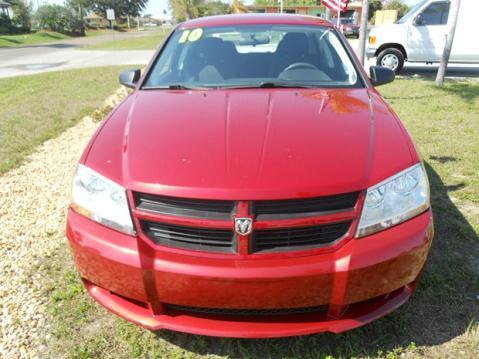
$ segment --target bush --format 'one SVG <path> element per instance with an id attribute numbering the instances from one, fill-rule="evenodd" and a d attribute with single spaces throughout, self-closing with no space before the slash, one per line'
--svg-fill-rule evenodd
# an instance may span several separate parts
<path id="1" fill-rule="evenodd" d="M 387 10 L 399 10 L 399 14 L 398 18 L 400 18 L 406 14 L 409 9 L 409 6 L 405 4 L 402 0 L 391 0 L 391 1 L 385 4 L 384 9 Z"/>
<path id="2" fill-rule="evenodd" d="M 71 9 L 60 5 L 52 5 L 44 5 L 38 8 L 35 17 L 39 24 L 40 28 L 58 32 L 63 33 L 73 34 L 77 34 L 81 32 L 81 27 L 82 23 L 75 15 Z"/>

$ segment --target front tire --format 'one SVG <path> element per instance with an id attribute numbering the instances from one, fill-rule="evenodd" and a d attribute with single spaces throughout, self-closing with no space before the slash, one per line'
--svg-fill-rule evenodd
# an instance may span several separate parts
<path id="1" fill-rule="evenodd" d="M 403 53 L 399 50 L 394 48 L 387 48 L 379 53 L 377 60 L 377 66 L 380 66 L 389 68 L 397 74 L 402 70 L 405 61 Z"/>

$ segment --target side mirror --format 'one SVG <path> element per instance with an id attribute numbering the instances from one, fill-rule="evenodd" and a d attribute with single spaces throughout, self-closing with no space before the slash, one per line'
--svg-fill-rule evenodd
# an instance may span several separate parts
<path id="1" fill-rule="evenodd" d="M 120 84 L 121 84 L 129 88 L 135 88 L 137 83 L 141 76 L 141 72 L 140 68 L 135 70 L 130 70 L 124 71 L 120 73 L 119 80 Z"/>
<path id="2" fill-rule="evenodd" d="M 414 20 L 414 22 L 413 22 L 415 26 L 422 26 L 424 25 L 424 21 L 422 17 L 422 14 L 419 14 Z"/>
<path id="3" fill-rule="evenodd" d="M 374 86 L 378 86 L 386 84 L 391 82 L 394 81 L 395 77 L 395 72 L 392 70 L 388 68 L 379 66 L 371 66 L 370 69 L 370 78 L 373 85 Z"/>

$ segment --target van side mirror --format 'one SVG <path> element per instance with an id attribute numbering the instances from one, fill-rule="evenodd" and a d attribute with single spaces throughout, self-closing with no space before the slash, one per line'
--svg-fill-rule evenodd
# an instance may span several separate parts
<path id="1" fill-rule="evenodd" d="M 392 70 L 388 68 L 379 66 L 371 66 L 370 69 L 370 78 L 373 85 L 374 87 L 386 84 L 394 81 L 395 77 L 395 72 Z"/>
<path id="2" fill-rule="evenodd" d="M 417 26 L 422 26 L 424 25 L 424 21 L 422 17 L 422 14 L 418 14 L 414 20 L 414 25 Z"/>
<path id="3" fill-rule="evenodd" d="M 119 80 L 120 84 L 121 84 L 129 88 L 135 88 L 137 83 L 141 76 L 141 71 L 140 69 L 136 69 L 134 70 L 130 70 L 124 71 L 120 73 Z"/>

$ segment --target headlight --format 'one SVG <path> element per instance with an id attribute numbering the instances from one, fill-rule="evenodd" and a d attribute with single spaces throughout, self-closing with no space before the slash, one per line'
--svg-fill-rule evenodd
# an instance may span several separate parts
<path id="1" fill-rule="evenodd" d="M 430 205 L 429 186 L 426 174 L 422 164 L 417 164 L 403 171 L 368 189 L 358 227 L 356 237 L 362 237 L 385 229 L 405 221 L 425 211 Z"/>
<path id="2" fill-rule="evenodd" d="M 71 207 L 77 212 L 93 220 L 106 226 L 130 235 L 135 235 L 135 231 L 133 225 L 130 213 L 125 189 L 117 184 L 88 168 L 82 165 L 79 165 L 73 182 L 72 199 Z"/>

